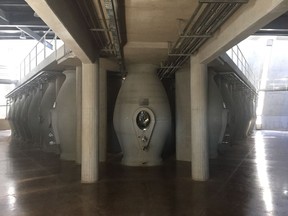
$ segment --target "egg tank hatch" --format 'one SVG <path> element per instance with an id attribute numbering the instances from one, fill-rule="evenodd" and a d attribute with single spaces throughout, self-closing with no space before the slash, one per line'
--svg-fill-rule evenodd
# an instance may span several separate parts
<path id="1" fill-rule="evenodd" d="M 133 123 L 134 130 L 137 137 L 138 143 L 142 151 L 149 151 L 149 145 L 152 135 L 155 124 L 155 116 L 153 112 L 148 108 L 144 107 L 140 107 L 135 111 L 132 119 Z"/>

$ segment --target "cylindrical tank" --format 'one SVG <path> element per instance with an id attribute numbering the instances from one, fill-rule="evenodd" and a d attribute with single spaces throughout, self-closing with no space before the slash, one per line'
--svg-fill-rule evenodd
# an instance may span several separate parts
<path id="1" fill-rule="evenodd" d="M 11 130 L 11 137 L 14 138 L 16 134 L 15 126 L 13 120 L 13 116 L 15 109 L 15 98 L 11 98 L 10 106 L 8 114 L 8 119 L 7 117 Z"/>
<path id="2" fill-rule="evenodd" d="M 19 144 L 23 145 L 26 140 L 26 136 L 24 126 L 22 120 L 21 115 L 26 98 L 26 95 L 25 94 L 21 94 L 21 96 L 19 98 L 17 111 L 15 117 L 17 124 L 18 132 L 20 133 L 18 133 L 20 138 L 22 142 Z"/>
<path id="3" fill-rule="evenodd" d="M 252 119 L 251 119 L 247 133 L 247 136 L 251 134 L 252 134 L 253 131 L 255 126 L 256 118 L 256 101 L 255 97 L 257 96 L 253 95 L 252 96 L 251 100 L 250 98 L 250 103 L 249 108 L 252 115 Z"/>
<path id="4" fill-rule="evenodd" d="M 248 132 L 253 116 L 250 107 L 251 101 L 252 99 L 250 93 L 246 91 L 247 92 L 243 92 L 244 103 L 243 107 L 244 105 L 244 117 L 243 134 L 243 138 L 246 138 L 248 136 Z"/>
<path id="5" fill-rule="evenodd" d="M 230 141 L 234 140 L 235 136 L 236 129 L 235 114 L 235 103 L 234 99 L 232 95 L 232 91 L 229 84 L 225 81 L 221 79 L 217 81 L 221 82 L 220 83 L 220 89 L 222 97 L 228 112 L 227 121 L 227 126 L 226 131 L 225 133 L 229 134 L 229 141 Z"/>
<path id="6" fill-rule="evenodd" d="M 34 90 L 32 94 L 32 97 L 28 111 L 28 125 L 32 136 L 33 144 L 36 147 L 40 147 L 40 120 L 39 116 L 40 114 L 40 104 L 42 97 L 42 92 L 41 87 L 39 84 Z"/>
<path id="7" fill-rule="evenodd" d="M 243 91 L 234 91 L 233 94 L 234 101 L 237 108 L 237 112 L 235 112 L 236 129 L 235 136 L 235 140 L 241 140 L 244 138 L 248 123 L 249 122 L 247 112 L 247 99 Z"/>
<path id="8" fill-rule="evenodd" d="M 28 124 L 28 112 L 30 103 L 32 99 L 32 97 L 31 93 L 27 92 L 26 92 L 25 96 L 25 100 L 22 105 L 21 116 L 21 122 L 22 126 L 25 136 L 25 141 L 30 142 L 31 142 L 32 138 L 30 130 Z"/>
<path id="9" fill-rule="evenodd" d="M 50 136 L 54 136 L 52 133 L 51 110 L 56 99 L 56 92 L 55 79 L 50 81 L 46 90 L 42 98 L 40 106 L 40 113 L 41 133 L 41 146 L 44 151 L 58 153 L 58 145 L 56 148 L 56 143 L 51 141 L 52 140 L 48 137 Z"/>
<path id="10" fill-rule="evenodd" d="M 162 160 L 161 155 L 166 139 L 171 127 L 171 117 L 168 99 L 164 88 L 156 73 L 156 66 L 145 64 L 139 64 L 137 65 L 132 65 L 126 69 L 128 74 L 119 92 L 116 102 L 114 112 L 114 117 L 113 121 L 115 130 L 123 153 L 122 164 L 130 166 L 151 166 L 161 164 Z"/>
<path id="11" fill-rule="evenodd" d="M 53 135 L 54 136 L 53 138 L 55 142 L 56 147 L 57 145 L 58 152 L 56 152 L 54 153 L 60 154 L 60 141 L 59 132 L 57 124 L 57 118 L 56 105 L 56 101 L 55 101 L 51 110 L 50 111 L 51 119 L 51 123 Z M 62 85 L 65 79 L 65 77 L 63 74 L 58 76 L 57 77 L 55 81 L 55 91 L 56 99 L 58 95 Z"/>
<path id="12" fill-rule="evenodd" d="M 209 71 L 208 92 L 208 129 L 209 151 L 209 157 L 212 158 L 216 158 L 218 155 L 218 149 L 219 141 L 222 142 L 223 137 L 223 133 L 221 133 L 224 127 L 225 128 L 226 128 L 226 124 L 223 120 L 224 116 L 222 115 L 224 107 L 223 106 L 223 99 L 220 91 L 214 79 L 216 75 L 216 73 L 212 71 Z"/>
<path id="13" fill-rule="evenodd" d="M 19 125 L 16 116 L 17 118 L 17 114 L 19 109 L 19 103 L 20 99 L 19 95 L 17 95 L 15 100 L 14 105 L 12 116 L 12 120 L 15 128 L 15 136 L 13 136 L 17 139 L 20 139 Z"/>
<path id="14" fill-rule="evenodd" d="M 55 110 L 57 114 L 57 129 L 59 133 L 61 152 L 61 159 L 68 160 L 76 160 L 76 125 L 77 121 L 76 116 L 76 74 L 75 70 L 67 70 L 62 73 L 66 76 L 66 78 L 58 94 L 56 101 L 56 105 Z"/>

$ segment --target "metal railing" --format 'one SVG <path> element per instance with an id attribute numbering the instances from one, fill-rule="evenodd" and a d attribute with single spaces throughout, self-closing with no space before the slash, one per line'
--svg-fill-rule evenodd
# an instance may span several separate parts
<path id="1" fill-rule="evenodd" d="M 53 38 L 49 40 L 46 39 L 47 35 L 53 33 L 51 29 L 49 29 L 45 34 L 39 41 L 32 49 L 20 64 L 19 75 L 19 79 L 20 83 L 27 74 L 29 73 L 37 66 L 46 58 L 53 53 L 57 56 L 57 49 L 64 44 L 55 34 Z"/>
<path id="2" fill-rule="evenodd" d="M 233 61 L 241 71 L 247 78 L 252 84 L 257 90 L 258 88 L 258 87 L 255 75 L 249 65 L 243 54 L 238 45 L 236 45 L 226 52 L 227 54 Z"/>

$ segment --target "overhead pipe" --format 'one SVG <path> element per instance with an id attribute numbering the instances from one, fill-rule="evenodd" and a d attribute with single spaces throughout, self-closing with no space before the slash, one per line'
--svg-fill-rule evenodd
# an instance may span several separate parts
<path id="1" fill-rule="evenodd" d="M 159 77 L 162 79 L 170 76 L 174 73 L 186 62 L 188 58 L 196 52 L 215 32 L 243 3 L 247 3 L 249 0 L 234 0 L 230 1 L 226 0 L 211 1 L 207 0 L 200 0 L 199 4 L 194 12 L 188 21 L 187 24 L 177 40 L 174 44 L 168 51 L 168 56 L 165 62 L 161 62 L 161 67 L 158 72 Z"/>
<path id="2" fill-rule="evenodd" d="M 120 31 L 118 15 L 118 5 L 116 0 L 88 0 L 84 2 L 84 9 L 80 3 L 79 4 L 80 8 L 83 14 L 88 12 L 88 16 L 85 16 L 86 21 L 91 32 L 96 41 L 100 43 L 99 55 L 103 57 L 116 57 L 118 60 L 122 71 L 124 71 L 124 61 L 122 45 L 122 39 L 120 35 Z M 96 9 L 97 13 L 94 12 Z"/>
<path id="3" fill-rule="evenodd" d="M 83 1 L 83 4 L 80 4 L 80 2 L 77 1 L 77 3 L 79 3 L 79 7 L 82 12 L 82 14 L 88 14 L 88 16 L 84 16 L 85 19 L 87 24 L 88 24 L 88 28 L 92 31 L 92 34 L 94 38 L 99 44 L 98 44 L 100 49 L 102 49 L 106 46 L 107 42 L 106 37 L 103 33 L 104 32 L 96 32 L 91 30 L 96 29 L 101 29 L 103 28 L 101 22 L 100 23 L 101 17 L 99 17 L 97 13 L 94 12 L 97 7 L 93 2 L 92 0 L 86 0 L 88 1 Z M 84 7 L 84 8 L 82 7 L 83 5 Z"/>

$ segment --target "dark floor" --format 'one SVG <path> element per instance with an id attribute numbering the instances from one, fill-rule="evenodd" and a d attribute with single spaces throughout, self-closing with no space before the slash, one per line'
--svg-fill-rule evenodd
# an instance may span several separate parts
<path id="1" fill-rule="evenodd" d="M 267 215 L 273 216 L 288 215 L 288 132 L 276 132 L 268 131 L 257 132 L 255 136 L 242 143 L 238 143 L 231 146 L 223 146 L 222 153 L 218 160 L 210 160 L 210 180 L 204 183 L 195 182 L 190 179 L 190 167 L 189 163 L 170 160 L 165 162 L 164 166 L 152 168 L 132 168 L 124 167 L 115 162 L 106 163 L 101 165 L 101 179 L 98 183 L 85 185 L 80 183 L 80 167 L 70 162 L 61 162 L 55 157 L 34 151 L 21 151 L 9 144 L 9 131 L 0 131 L 0 216 L 7 216 L 13 215 L 22 216 L 45 216 L 64 215 L 71 216 L 75 215 L 128 216 L 177 216 L 208 215 L 212 216 L 223 215 L 231 216 L 240 215 L 262 216 Z"/>

